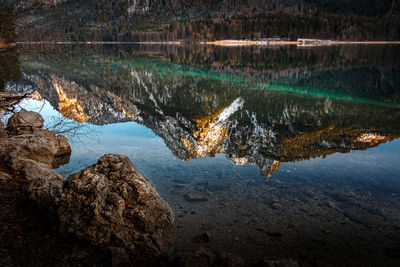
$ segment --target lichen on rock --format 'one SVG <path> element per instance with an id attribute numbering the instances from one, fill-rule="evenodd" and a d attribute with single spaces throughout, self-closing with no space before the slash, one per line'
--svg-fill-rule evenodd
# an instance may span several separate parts
<path id="1" fill-rule="evenodd" d="M 62 231 L 72 233 L 78 237 L 87 240 L 96 245 L 110 245 L 121 247 L 134 254 L 143 253 L 149 253 L 156 257 L 169 255 L 172 251 L 175 226 L 173 213 L 169 206 L 158 194 L 151 182 L 137 171 L 127 157 L 118 155 L 108 154 L 101 157 L 96 164 L 90 166 L 79 172 L 68 177 L 63 186 L 63 191 L 60 204 L 59 215 Z"/>

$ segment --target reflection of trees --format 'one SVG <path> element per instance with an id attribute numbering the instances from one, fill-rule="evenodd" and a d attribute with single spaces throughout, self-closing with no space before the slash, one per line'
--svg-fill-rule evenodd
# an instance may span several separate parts
<path id="1" fill-rule="evenodd" d="M 44 65 L 51 66 L 51 72 L 56 74 L 61 73 L 63 77 L 86 87 L 93 85 L 109 90 L 119 95 L 128 94 L 132 86 L 132 70 L 140 71 L 144 69 L 156 69 L 155 74 L 160 77 L 152 80 L 156 86 L 162 86 L 166 83 L 180 87 L 190 86 L 196 84 L 202 88 L 213 88 L 214 93 L 219 91 L 221 96 L 232 92 L 224 87 L 228 83 L 233 82 L 232 87 L 242 86 L 252 83 L 252 89 L 278 85 L 296 89 L 306 93 L 311 90 L 320 92 L 368 98 L 394 103 L 399 103 L 399 93 L 396 86 L 400 82 L 398 74 L 400 55 L 396 46 L 381 47 L 333 47 L 321 49 L 297 49 L 293 47 L 287 47 L 276 49 L 205 47 L 139 46 L 118 46 L 119 50 L 106 46 L 97 46 L 88 48 L 83 46 L 72 46 L 64 49 L 67 55 L 50 57 L 46 54 L 24 56 L 24 61 L 39 62 Z M 193 98 L 197 91 L 192 91 L 181 97 L 182 103 L 170 109 L 175 109 L 192 103 L 184 98 Z M 27 73 L 36 73 L 35 66 L 31 69 L 29 65 L 23 69 Z"/>
<path id="2" fill-rule="evenodd" d="M 20 70 L 19 55 L 16 50 L 17 49 L 12 49 L 14 50 L 11 50 L 0 52 L 0 92 L 4 91 L 4 87 L 6 82 L 12 80 L 16 81 L 20 80 L 21 74 Z"/>
<path id="3" fill-rule="evenodd" d="M 10 43 L 15 42 L 16 38 L 15 30 L 14 17 L 13 11 L 9 5 L 8 1 L 2 0 L 0 0 L 0 43 Z"/>
<path id="4" fill-rule="evenodd" d="M 299 94 L 259 89 L 268 80 L 258 76 L 265 72 L 282 77 L 281 82 L 291 82 L 294 88 L 301 80 L 290 74 L 292 70 L 297 73 L 303 72 L 309 78 L 307 85 L 322 89 L 317 92 L 323 92 L 326 78 L 333 77 L 328 81 L 343 80 L 345 87 L 340 85 L 338 89 L 353 88 L 353 80 L 363 84 L 359 77 L 366 77 L 370 72 L 361 71 L 363 65 L 379 64 L 388 80 L 398 83 L 391 73 L 386 72 L 387 65 L 398 66 L 389 58 L 385 57 L 377 63 L 372 56 L 386 55 L 380 50 L 369 50 L 374 53 L 367 58 L 350 57 L 354 53 L 360 56 L 366 51 L 341 48 L 326 55 L 316 50 L 263 50 L 258 54 L 265 59 L 272 58 L 274 51 L 283 57 L 279 60 L 255 63 L 252 70 L 261 69 L 250 74 L 251 60 L 246 67 L 238 62 L 230 67 L 219 66 L 218 62 L 196 61 L 198 53 L 177 52 L 176 61 L 184 60 L 185 64 L 176 64 L 147 56 L 136 56 L 121 50 L 104 49 L 100 51 L 87 50 L 70 52 L 67 56 L 49 58 L 46 54 L 24 56 L 24 71 L 27 82 L 35 83 L 41 96 L 49 101 L 67 117 L 69 109 L 62 109 L 62 104 L 75 108 L 79 105 L 79 111 L 89 117 L 88 123 L 102 125 L 115 122 L 131 120 L 144 124 L 164 139 L 165 143 L 177 157 L 185 160 L 223 152 L 237 164 L 256 164 L 265 176 L 278 168 L 280 162 L 303 160 L 335 153 L 369 148 L 398 137 L 400 127 L 398 123 L 399 109 L 387 108 L 382 101 L 374 106 L 364 99 L 354 98 L 352 102 L 345 101 L 334 94 L 330 97 L 314 97 L 311 91 Z M 365 82 L 364 90 L 375 99 L 380 100 L 390 96 L 396 101 L 397 93 L 390 91 L 378 91 L 376 83 L 379 79 L 374 76 L 373 85 Z M 330 57 L 335 51 L 347 58 L 348 66 L 344 69 L 345 63 L 335 65 L 340 59 Z M 235 49 L 238 58 L 246 58 L 247 50 Z M 342 71 L 352 78 L 349 82 L 340 75 Z M 313 70 L 309 65 L 301 59 L 311 59 Z M 240 106 L 234 104 L 238 98 L 242 100 Z M 356 96 L 363 96 L 362 92 L 355 92 Z M 168 51 L 160 56 L 166 57 Z M 192 66 L 198 64 L 201 68 Z M 59 133 L 65 132 L 54 129 Z"/>
<path id="5" fill-rule="evenodd" d="M 4 91 L 4 87 L 5 83 L 9 80 L 19 80 L 21 74 L 19 69 L 19 65 L 18 54 L 15 49 L 11 49 L 3 45 L 12 43 L 16 41 L 15 24 L 14 16 L 13 11 L 9 4 L 10 1 L 0 0 L 0 92 Z"/>

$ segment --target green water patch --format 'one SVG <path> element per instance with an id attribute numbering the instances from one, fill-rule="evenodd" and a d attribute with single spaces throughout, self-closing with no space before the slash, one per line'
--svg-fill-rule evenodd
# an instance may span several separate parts
<path id="1" fill-rule="evenodd" d="M 164 61 L 154 56 L 147 55 L 143 56 L 128 55 L 98 54 L 85 54 L 80 55 L 55 57 L 27 56 L 22 70 L 32 73 L 40 71 L 40 63 L 47 67 L 46 72 L 61 76 L 78 83 L 85 87 L 89 87 L 94 84 L 106 90 L 111 90 L 118 93 L 130 88 L 132 83 L 132 70 L 142 74 L 152 74 L 152 80 L 145 79 L 158 85 L 169 84 L 176 87 L 180 82 L 186 86 L 197 85 L 202 81 L 210 80 L 205 84 L 209 85 L 214 81 L 218 81 L 213 88 L 203 88 L 207 90 L 216 90 L 216 88 L 231 90 L 235 89 L 242 90 L 266 90 L 307 95 L 314 97 L 332 98 L 340 100 L 381 106 L 391 108 L 400 108 L 400 103 L 385 101 L 389 99 L 396 99 L 396 97 L 391 98 L 389 94 L 379 99 L 381 89 L 369 88 L 364 92 L 358 92 L 356 89 L 354 94 L 346 93 L 341 92 L 339 88 L 327 88 L 326 83 L 319 80 L 309 80 L 310 86 L 306 84 L 296 85 L 297 79 L 287 74 L 272 73 L 279 78 L 265 78 L 264 72 L 262 72 L 247 76 L 245 72 L 238 73 L 221 73 L 200 68 Z M 374 97 L 365 97 L 369 91 L 374 92 Z M 322 88 L 318 88 L 317 83 L 321 83 Z M 396 89 L 396 83 L 392 87 Z M 332 76 L 336 73 L 332 71 Z M 355 76 L 358 71 L 354 71 Z M 353 71 L 350 69 L 345 71 Z"/>
<path id="2" fill-rule="evenodd" d="M 346 101 L 383 106 L 389 108 L 400 108 L 400 104 L 387 102 L 379 100 L 360 97 L 336 93 L 329 90 L 322 91 L 315 88 L 300 86 L 291 86 L 281 85 L 276 83 L 260 81 L 255 78 L 251 78 L 243 77 L 231 74 L 224 74 L 206 71 L 183 66 L 181 65 L 172 65 L 163 62 L 157 64 L 157 71 L 163 76 L 176 75 L 186 77 L 201 77 L 205 79 L 211 79 L 220 81 L 236 83 L 240 84 L 241 89 L 262 90 L 271 90 L 280 92 L 293 93 L 305 95 L 309 95 L 315 97 L 331 98 Z"/>

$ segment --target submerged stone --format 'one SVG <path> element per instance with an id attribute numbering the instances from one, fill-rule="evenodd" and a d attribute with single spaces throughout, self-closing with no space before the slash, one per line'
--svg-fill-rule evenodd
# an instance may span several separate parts
<path id="1" fill-rule="evenodd" d="M 193 191 L 194 192 L 189 192 L 183 196 L 186 201 L 193 202 L 201 202 L 208 201 L 207 197 L 204 195 L 202 193 Z"/>
<path id="2" fill-rule="evenodd" d="M 211 233 L 207 232 L 206 232 L 204 233 L 203 233 L 194 237 L 192 240 L 194 242 L 209 242 L 211 241 L 211 237 L 212 237 Z"/>

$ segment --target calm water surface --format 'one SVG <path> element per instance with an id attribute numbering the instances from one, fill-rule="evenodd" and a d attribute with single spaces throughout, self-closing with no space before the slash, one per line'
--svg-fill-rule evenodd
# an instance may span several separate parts
<path id="1" fill-rule="evenodd" d="M 296 259 L 301 265 L 310 266 L 350 265 L 357 266 L 395 266 L 400 264 L 400 98 L 400 46 L 357 46 L 310 48 L 285 47 L 281 48 L 242 48 L 149 46 L 67 46 L 45 48 L 46 53 L 19 53 L 8 59 L 4 66 L 13 66 L 12 82 L 5 79 L 5 91 L 17 93 L 38 91 L 38 100 L 27 100 L 21 105 L 27 109 L 38 111 L 45 117 L 47 126 L 65 133 L 72 145 L 72 154 L 69 162 L 56 170 L 66 177 L 93 163 L 104 153 L 116 153 L 128 156 L 139 171 L 152 181 L 161 195 L 171 206 L 176 216 L 177 228 L 175 243 L 175 251 L 193 251 L 201 247 L 234 253 L 249 262 L 271 257 Z M 212 235 L 208 243 L 194 237 L 206 232 Z"/>

